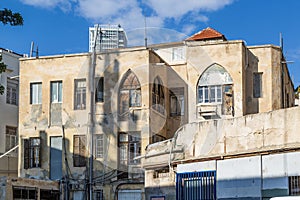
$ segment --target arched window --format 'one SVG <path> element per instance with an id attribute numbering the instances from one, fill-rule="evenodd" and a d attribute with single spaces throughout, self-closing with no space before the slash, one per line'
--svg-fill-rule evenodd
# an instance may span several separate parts
<path id="1" fill-rule="evenodd" d="M 227 94 L 232 96 L 232 86 L 233 82 L 231 77 L 229 73 L 226 70 L 226 69 L 221 66 L 217 64 L 214 64 L 207 69 L 205 71 L 201 76 L 199 80 L 197 88 L 198 94 L 198 103 L 220 103 L 220 104 L 224 102 L 225 95 L 227 95 Z"/>
<path id="2" fill-rule="evenodd" d="M 154 80 L 154 82 L 152 90 L 152 107 L 159 112 L 163 114 L 164 114 L 165 99 L 164 94 L 163 87 L 161 79 L 157 76 Z"/>
<path id="3" fill-rule="evenodd" d="M 141 105 L 141 87 L 138 79 L 136 75 L 130 70 L 125 74 L 120 86 L 119 93 L 119 113 L 120 115 L 124 114 L 129 111 L 129 108 L 132 107 L 140 107 Z"/>

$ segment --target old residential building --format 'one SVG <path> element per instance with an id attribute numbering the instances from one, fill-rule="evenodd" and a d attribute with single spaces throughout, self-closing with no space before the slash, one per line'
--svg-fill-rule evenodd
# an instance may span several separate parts
<path id="1" fill-rule="evenodd" d="M 17 145 L 18 131 L 18 102 L 19 93 L 18 95 L 19 87 L 19 83 L 18 79 L 19 71 L 19 58 L 23 57 L 21 55 L 6 49 L 0 48 L 0 55 L 2 58 L 2 62 L 7 65 L 6 71 L 0 74 L 0 82 L 5 88 L 4 94 L 0 96 L 0 159 L 0 176 L 17 176 L 17 152 L 13 151 L 8 154 L 4 154 L 13 148 Z"/>
<path id="2" fill-rule="evenodd" d="M 95 199 L 148 199 L 156 196 L 160 197 L 163 192 L 174 195 L 161 197 L 174 199 L 175 190 L 174 173 L 170 169 L 176 170 L 173 162 L 187 158 L 191 155 L 206 155 L 204 151 L 198 150 L 198 143 L 210 146 L 214 145 L 208 136 L 206 141 L 192 139 L 202 131 L 197 130 L 206 124 L 221 123 L 225 120 L 237 120 L 251 114 L 271 111 L 293 106 L 293 86 L 280 48 L 272 45 L 247 47 L 242 40 L 229 41 L 221 34 L 209 28 L 182 42 L 154 45 L 148 48 L 129 48 L 109 51 L 95 55 L 90 53 L 27 58 L 21 59 L 20 69 L 19 154 L 19 177 L 46 181 L 53 180 L 53 185 L 48 188 L 37 186 L 33 188 L 28 185 L 22 188 L 19 180 L 9 182 L 12 188 L 11 195 L 16 195 L 19 190 L 29 193 L 33 189 L 39 198 L 50 190 L 67 198 L 77 199 L 88 195 L 91 190 Z M 188 144 L 176 145 L 169 139 L 178 137 L 180 131 Z M 157 178 L 168 179 L 165 186 Z M 168 191 L 164 191 L 165 187 L 170 187 Z M 243 133 L 236 131 L 236 136 Z M 207 128 L 208 132 L 215 131 Z M 242 127 L 242 123 L 237 124 Z M 190 154 L 182 153 L 186 151 Z"/>

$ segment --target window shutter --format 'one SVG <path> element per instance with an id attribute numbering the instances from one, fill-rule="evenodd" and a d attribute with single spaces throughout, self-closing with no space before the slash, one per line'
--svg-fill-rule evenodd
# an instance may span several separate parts
<path id="1" fill-rule="evenodd" d="M 29 167 L 29 141 L 28 139 L 24 139 L 23 141 L 24 147 L 24 169 L 28 169 Z"/>
<path id="2" fill-rule="evenodd" d="M 85 160 L 86 156 L 86 138 L 85 136 L 81 136 L 80 139 L 80 147 L 79 151 L 81 152 L 79 152 L 80 158 L 80 166 L 85 166 L 86 164 L 86 158 Z"/>
<path id="3" fill-rule="evenodd" d="M 41 146 L 42 142 L 41 138 L 37 138 L 39 139 L 39 144 L 38 148 L 39 152 L 39 162 L 38 167 L 41 167 Z"/>

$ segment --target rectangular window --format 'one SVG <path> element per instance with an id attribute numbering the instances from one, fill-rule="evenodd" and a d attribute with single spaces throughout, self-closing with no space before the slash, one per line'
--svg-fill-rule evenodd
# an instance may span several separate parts
<path id="1" fill-rule="evenodd" d="M 99 200 L 104 200 L 104 196 L 103 191 L 102 189 L 98 189 L 93 191 L 93 196 L 94 198 L 92 199 Z"/>
<path id="2" fill-rule="evenodd" d="M 97 87 L 96 90 L 96 95 L 95 93 L 96 97 L 96 102 L 103 102 L 104 100 L 104 77 L 100 77 L 98 81 Z"/>
<path id="3" fill-rule="evenodd" d="M 184 56 L 183 55 L 183 48 L 181 47 L 176 47 L 178 48 L 173 48 L 172 51 L 172 61 L 182 61 Z"/>
<path id="4" fill-rule="evenodd" d="M 291 196 L 295 196 L 300 195 L 300 176 L 290 176 L 289 179 L 289 195 Z"/>
<path id="5" fill-rule="evenodd" d="M 198 103 L 221 103 L 222 101 L 222 86 L 220 85 L 214 85 L 210 86 L 199 86 L 198 89 Z"/>
<path id="6" fill-rule="evenodd" d="M 24 169 L 41 167 L 41 139 L 39 138 L 31 138 L 27 139 L 24 139 Z"/>
<path id="7" fill-rule="evenodd" d="M 62 81 L 53 81 L 55 82 L 51 82 L 51 103 L 61 103 L 62 101 Z"/>
<path id="8" fill-rule="evenodd" d="M 103 158 L 104 156 L 104 135 L 102 134 L 98 134 L 97 136 L 96 134 L 96 139 L 95 152 L 95 156 L 98 158 Z"/>
<path id="9" fill-rule="evenodd" d="M 132 164 L 138 164 L 140 163 L 140 159 L 133 159 L 136 158 L 136 157 L 141 155 L 141 141 L 140 134 L 137 134 L 137 133 L 133 135 L 129 135 L 129 163 Z"/>
<path id="10" fill-rule="evenodd" d="M 138 132 L 131 132 L 129 133 L 120 133 L 119 136 L 119 163 L 124 166 L 125 164 L 125 166 L 129 164 L 139 164 L 140 162 L 140 160 L 135 160 L 133 159 L 141 154 L 141 142 L 140 133 Z"/>
<path id="11" fill-rule="evenodd" d="M 6 144 L 5 148 L 7 152 L 8 151 L 17 145 L 17 128 L 15 127 L 6 126 Z"/>
<path id="12" fill-rule="evenodd" d="M 141 106 L 141 90 L 135 90 L 131 89 L 133 90 L 129 90 L 129 107 L 137 107 Z"/>
<path id="13" fill-rule="evenodd" d="M 119 136 L 119 161 L 120 165 L 128 165 L 128 134 L 126 133 L 120 133 Z"/>
<path id="14" fill-rule="evenodd" d="M 80 80 L 75 80 L 75 94 L 74 109 L 77 110 L 82 110 L 86 108 L 86 80 L 84 79 L 78 79 Z"/>
<path id="15" fill-rule="evenodd" d="M 42 83 L 30 83 L 30 104 L 41 104 L 42 102 Z"/>
<path id="16" fill-rule="evenodd" d="M 15 200 L 19 199 L 26 200 L 32 200 L 37 199 L 38 195 L 37 189 L 33 187 L 23 187 L 13 186 L 13 199 Z"/>
<path id="17" fill-rule="evenodd" d="M 84 135 L 74 135 L 73 138 L 73 166 L 76 167 L 82 167 L 86 166 L 86 136 Z"/>
<path id="18" fill-rule="evenodd" d="M 17 101 L 18 87 L 18 83 L 17 81 L 9 80 L 8 78 L 7 82 L 6 93 L 6 103 L 8 104 L 17 105 Z"/>
<path id="19" fill-rule="evenodd" d="M 264 73 L 253 73 L 253 97 L 256 98 L 261 98 L 262 96 L 262 74 Z"/>
<path id="20" fill-rule="evenodd" d="M 180 88 L 172 88 L 170 92 L 170 116 L 183 116 L 184 114 L 184 88 L 182 87 Z"/>

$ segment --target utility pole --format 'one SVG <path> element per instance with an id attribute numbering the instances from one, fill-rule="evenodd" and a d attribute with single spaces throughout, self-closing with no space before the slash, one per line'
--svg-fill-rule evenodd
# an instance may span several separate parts
<path id="1" fill-rule="evenodd" d="M 89 135 L 90 139 L 89 144 L 89 170 L 89 200 L 93 200 L 93 156 L 93 141 L 95 122 L 95 77 L 96 59 L 97 55 L 96 54 L 96 48 L 98 32 L 99 25 L 97 25 L 95 37 L 95 40 L 93 49 L 92 56 L 89 79 L 90 87 L 90 108 L 89 127 Z M 100 35 L 101 33 L 101 28 L 100 30 Z M 101 44 L 101 39 L 100 41 L 100 46 Z"/>

